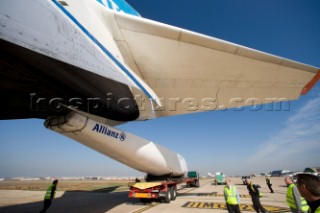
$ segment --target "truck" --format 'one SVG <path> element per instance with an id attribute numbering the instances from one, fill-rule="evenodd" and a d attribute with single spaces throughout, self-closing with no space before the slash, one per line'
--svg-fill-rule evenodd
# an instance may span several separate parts
<path id="1" fill-rule="evenodd" d="M 225 184 L 225 175 L 221 172 L 216 172 L 215 175 L 215 185 Z"/>
<path id="2" fill-rule="evenodd" d="M 187 173 L 187 177 L 173 178 L 166 179 L 162 178 L 158 178 L 147 176 L 146 182 L 138 182 L 130 186 L 129 193 L 128 197 L 133 198 L 138 198 L 144 203 L 154 200 L 159 201 L 163 203 L 169 203 L 176 199 L 177 193 L 177 185 L 185 182 L 187 187 L 199 187 L 200 185 L 199 177 L 199 173 L 195 171 L 190 171 Z"/>

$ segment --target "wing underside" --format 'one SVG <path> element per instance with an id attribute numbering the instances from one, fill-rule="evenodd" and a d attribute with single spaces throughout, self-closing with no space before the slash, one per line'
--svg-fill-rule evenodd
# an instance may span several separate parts
<path id="1" fill-rule="evenodd" d="M 296 99 L 302 94 L 306 94 L 318 80 L 320 76 L 319 68 L 292 61 L 221 40 L 145 19 L 109 10 L 96 1 L 70 1 L 64 6 L 54 1 L 60 7 L 45 1 L 25 1 L 17 7 L 14 1 L 6 1 L 1 4 L 0 69 L 1 76 L 0 95 L 4 101 L 1 105 L 0 119 L 25 118 L 45 118 L 49 116 L 64 115 L 65 111 L 56 110 L 56 102 L 71 106 L 76 105 L 78 109 L 101 117 L 119 121 L 142 120 L 158 117 L 237 107 Z M 34 15 L 24 16 L 26 6 L 34 11 Z M 39 17 L 46 13 L 45 22 L 39 22 Z M 111 101 L 106 94 L 112 94 Z M 154 101 L 142 100 L 150 98 Z"/>

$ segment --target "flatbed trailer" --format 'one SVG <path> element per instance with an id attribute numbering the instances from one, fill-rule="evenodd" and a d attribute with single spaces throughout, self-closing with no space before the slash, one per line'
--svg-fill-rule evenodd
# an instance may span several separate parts
<path id="1" fill-rule="evenodd" d="M 138 182 L 130 186 L 129 195 L 130 198 L 137 198 L 141 199 L 142 202 L 147 202 L 153 200 L 159 200 L 160 202 L 167 203 L 176 199 L 177 193 L 177 185 L 182 183 L 186 183 L 186 186 L 189 187 L 193 186 L 194 187 L 198 187 L 200 186 L 199 181 L 199 177 L 197 174 L 197 177 L 192 177 L 184 178 L 168 181 L 145 182 Z"/>

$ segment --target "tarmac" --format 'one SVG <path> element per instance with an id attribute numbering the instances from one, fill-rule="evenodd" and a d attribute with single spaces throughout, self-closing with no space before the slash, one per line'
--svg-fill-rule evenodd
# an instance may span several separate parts
<path id="1" fill-rule="evenodd" d="M 175 201 L 171 201 L 169 204 L 156 202 L 148 203 L 143 203 L 138 199 L 128 198 L 128 191 L 124 190 L 108 192 L 88 192 L 66 191 L 57 191 L 56 196 L 51 206 L 47 212 L 81 212 L 92 212 L 96 213 L 109 212 L 126 212 L 137 213 L 144 212 L 148 213 L 157 212 L 199 212 L 204 213 L 209 212 L 226 213 L 224 197 L 222 196 L 223 192 L 223 185 L 214 186 L 213 179 L 205 179 L 200 181 L 200 188 L 188 188 L 183 184 L 178 185 L 177 197 Z M 44 191 L 1 190 L 0 191 L 0 213 L 22 212 L 25 213 L 38 212 L 42 209 L 43 203 Z M 290 212 L 286 204 L 286 187 L 282 177 L 270 177 L 275 193 L 272 194 L 267 187 L 264 177 L 254 177 L 253 182 L 260 185 L 263 196 L 261 200 L 262 205 L 266 208 L 268 212 Z M 241 197 L 240 206 L 242 212 L 255 212 L 252 207 L 252 202 L 247 190 L 246 186 L 242 184 L 241 178 L 230 178 L 232 183 L 236 186 Z"/>

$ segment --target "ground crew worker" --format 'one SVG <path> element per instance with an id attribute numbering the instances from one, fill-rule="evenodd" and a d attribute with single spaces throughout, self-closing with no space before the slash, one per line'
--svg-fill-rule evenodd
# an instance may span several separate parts
<path id="1" fill-rule="evenodd" d="M 320 182 L 319 177 L 309 174 L 298 174 L 297 177 L 297 187 L 302 197 L 303 196 L 307 201 L 307 203 L 309 207 L 309 213 L 320 213 Z"/>
<path id="2" fill-rule="evenodd" d="M 268 187 L 269 188 L 271 193 L 275 193 L 274 192 L 272 188 L 272 184 L 269 178 L 266 176 L 266 183 Z"/>
<path id="3" fill-rule="evenodd" d="M 286 178 L 285 176 L 285 182 L 288 187 L 287 193 L 286 196 L 287 205 L 289 206 L 292 212 L 293 213 L 309 212 L 308 211 L 309 207 L 308 206 L 306 200 L 300 196 L 300 194 L 291 177 L 287 176 Z"/>
<path id="4" fill-rule="evenodd" d="M 44 200 L 44 204 L 43 208 L 40 213 L 45 213 L 50 206 L 51 206 L 52 202 L 52 200 L 55 196 L 55 192 L 57 187 L 58 181 L 59 180 L 54 180 L 53 182 L 48 188 L 45 195 Z"/>
<path id="5" fill-rule="evenodd" d="M 226 182 L 226 186 L 224 188 L 224 195 L 227 207 L 229 213 L 241 213 L 240 211 L 239 204 L 240 198 L 239 200 L 239 195 L 235 186 L 230 183 L 232 182 L 228 179 L 226 179 L 225 184 Z"/>
<path id="6" fill-rule="evenodd" d="M 258 186 L 252 183 L 252 182 L 248 177 L 246 180 L 247 184 L 247 188 L 252 199 L 253 205 L 253 207 L 257 213 L 259 213 L 261 211 L 262 213 L 266 213 L 266 211 L 262 205 L 261 206 L 260 198 L 261 194 L 258 189 Z"/>

